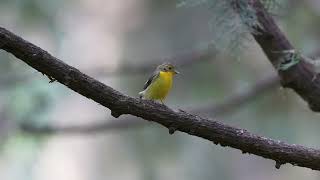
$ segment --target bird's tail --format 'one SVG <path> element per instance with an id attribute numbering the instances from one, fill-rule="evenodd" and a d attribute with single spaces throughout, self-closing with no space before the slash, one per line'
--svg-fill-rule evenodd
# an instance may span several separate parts
<path id="1" fill-rule="evenodd" d="M 139 91 L 139 98 L 142 99 L 144 97 L 145 93 L 145 91 L 141 91 L 140 93 Z"/>

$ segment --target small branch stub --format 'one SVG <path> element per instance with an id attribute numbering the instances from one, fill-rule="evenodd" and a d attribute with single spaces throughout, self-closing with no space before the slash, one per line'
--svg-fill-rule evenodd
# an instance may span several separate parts
<path id="1" fill-rule="evenodd" d="M 171 127 L 167 128 L 169 129 L 169 134 L 171 135 L 175 133 L 176 129 L 177 128 Z"/>
<path id="2" fill-rule="evenodd" d="M 212 144 L 218 145 L 220 144 L 216 141 L 211 141 L 214 143 Z"/>
<path id="3" fill-rule="evenodd" d="M 113 110 L 112 109 L 111 114 L 112 116 L 116 118 L 119 118 L 121 115 L 122 114 L 117 112 Z"/>
<path id="4" fill-rule="evenodd" d="M 276 169 L 280 169 L 280 167 L 285 163 L 279 162 L 281 161 L 276 161 L 275 167 Z"/>
<path id="5" fill-rule="evenodd" d="M 50 80 L 49 83 L 52 83 L 56 81 L 57 80 L 50 76 L 47 76 L 49 79 Z"/>
<path id="6" fill-rule="evenodd" d="M 243 154 L 249 153 L 243 150 L 242 153 Z"/>

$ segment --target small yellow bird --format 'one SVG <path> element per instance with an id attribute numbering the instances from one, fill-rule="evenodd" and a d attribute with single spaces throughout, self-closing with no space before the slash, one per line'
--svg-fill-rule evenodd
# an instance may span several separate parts
<path id="1" fill-rule="evenodd" d="M 163 105 L 163 101 L 166 97 L 172 86 L 173 78 L 174 75 L 179 74 L 179 72 L 175 70 L 175 68 L 172 64 L 168 63 L 164 63 L 160 65 L 156 68 L 156 69 L 152 75 L 144 85 L 143 91 L 139 93 L 140 98 L 147 99 L 156 100 L 160 100 Z"/>

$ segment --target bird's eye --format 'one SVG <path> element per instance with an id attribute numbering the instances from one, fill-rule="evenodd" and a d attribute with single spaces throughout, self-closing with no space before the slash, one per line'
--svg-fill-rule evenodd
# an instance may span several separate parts
<path id="1" fill-rule="evenodd" d="M 172 70 L 172 67 L 170 67 L 167 69 Z"/>

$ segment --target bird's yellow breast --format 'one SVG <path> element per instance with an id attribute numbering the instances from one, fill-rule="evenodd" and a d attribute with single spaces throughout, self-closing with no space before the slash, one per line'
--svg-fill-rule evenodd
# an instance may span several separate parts
<path id="1" fill-rule="evenodd" d="M 154 81 L 148 88 L 146 92 L 146 97 L 149 99 L 155 99 L 164 100 L 166 97 L 172 86 L 173 77 L 173 73 L 171 72 L 166 72 L 160 71 L 159 76 Z"/>

